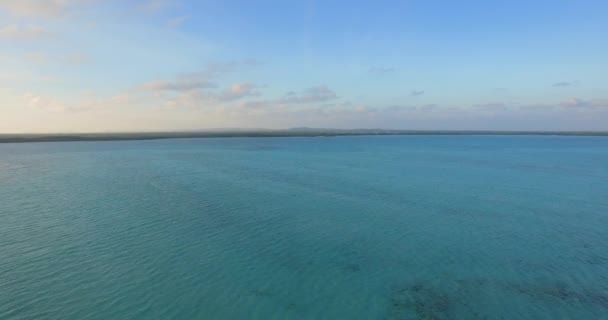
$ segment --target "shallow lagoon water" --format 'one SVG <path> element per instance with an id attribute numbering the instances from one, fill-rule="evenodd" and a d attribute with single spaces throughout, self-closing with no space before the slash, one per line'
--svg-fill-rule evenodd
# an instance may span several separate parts
<path id="1" fill-rule="evenodd" d="M 608 318 L 608 137 L 517 136 L 386 136 L 382 137 L 189 139 L 152 141 L 38 143 L 0 145 L 0 319 L 597 319 Z"/>

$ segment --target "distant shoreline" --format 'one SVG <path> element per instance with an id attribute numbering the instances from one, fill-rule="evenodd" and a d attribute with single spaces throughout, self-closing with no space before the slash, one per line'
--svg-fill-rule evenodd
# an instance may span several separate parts
<path id="1" fill-rule="evenodd" d="M 364 129 L 349 130 L 329 129 L 288 129 L 290 130 L 226 131 L 182 132 L 153 132 L 131 133 L 89 133 L 67 134 L 0 134 L 0 143 L 56 142 L 83 141 L 117 141 L 140 140 L 180 139 L 195 138 L 268 137 L 324 137 L 347 136 L 363 136 L 412 135 L 501 135 L 510 136 L 514 135 L 571 136 L 608 136 L 608 131 L 523 131 L 460 131 L 438 130 L 386 130 Z"/>

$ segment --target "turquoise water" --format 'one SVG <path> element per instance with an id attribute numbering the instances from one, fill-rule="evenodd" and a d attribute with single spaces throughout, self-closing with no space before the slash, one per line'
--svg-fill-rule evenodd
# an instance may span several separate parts
<path id="1" fill-rule="evenodd" d="M 0 319 L 608 319 L 608 138 L 592 137 L 476 136 L 408 136 L 390 137 L 192 139 L 155 141 L 0 144 Z"/>

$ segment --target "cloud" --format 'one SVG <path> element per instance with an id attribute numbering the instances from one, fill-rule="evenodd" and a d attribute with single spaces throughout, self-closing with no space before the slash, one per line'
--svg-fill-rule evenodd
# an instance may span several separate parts
<path id="1" fill-rule="evenodd" d="M 80 53 L 76 53 L 61 55 L 50 55 L 45 52 L 31 52 L 25 54 L 24 58 L 29 61 L 39 63 L 48 63 L 57 62 L 59 63 L 77 65 L 82 64 L 88 61 L 88 57 L 84 54 Z"/>
<path id="2" fill-rule="evenodd" d="M 242 60 L 208 64 L 206 67 L 199 71 L 181 74 L 176 76 L 175 80 L 167 81 L 152 81 L 141 84 L 132 89 L 139 93 L 139 97 L 146 92 L 150 92 L 161 105 L 172 108 L 218 107 L 230 102 L 236 101 L 248 97 L 252 97 L 261 95 L 255 90 L 262 87 L 249 82 L 238 82 L 232 83 L 229 87 L 224 90 L 219 90 L 218 79 L 228 73 L 233 72 L 242 68 L 260 64 L 256 60 L 248 59 Z"/>
<path id="3" fill-rule="evenodd" d="M 568 108 L 581 108 L 593 106 L 592 105 L 590 101 L 586 101 L 578 98 L 570 98 L 559 104 L 562 106 Z"/>
<path id="4" fill-rule="evenodd" d="M 68 109 L 65 103 L 57 99 L 53 98 L 44 97 L 32 94 L 27 94 L 23 96 L 26 101 L 26 105 L 31 108 L 44 109 L 52 111 L 64 111 Z"/>
<path id="5" fill-rule="evenodd" d="M 45 112 L 74 114 L 71 119 L 80 119 L 87 114 L 92 119 L 98 115 L 97 111 L 119 118 L 118 109 L 128 113 L 126 106 L 146 106 L 146 112 L 135 108 L 130 121 L 148 116 L 150 120 L 171 118 L 181 123 L 189 123 L 188 128 L 193 129 L 221 124 L 225 126 L 289 127 L 306 126 L 319 127 L 420 129 L 499 130 L 571 130 L 579 128 L 607 129 L 602 122 L 608 114 L 608 99 L 569 99 L 563 102 L 527 105 L 518 103 L 498 102 L 459 108 L 429 104 L 414 106 L 395 105 L 381 106 L 343 102 L 326 94 L 329 98 L 313 99 L 314 101 L 328 99 L 329 103 L 300 103 L 287 97 L 315 96 L 318 92 L 334 92 L 326 87 L 320 86 L 288 94 L 269 100 L 253 100 L 247 98 L 258 95 L 255 84 L 248 82 L 237 82 L 224 89 L 210 90 L 191 90 L 159 95 L 134 95 L 124 94 L 107 97 L 100 97 L 90 94 L 61 99 L 30 94 L 26 96 L 26 106 Z M 148 125 L 165 124 L 151 121 Z"/>
<path id="6" fill-rule="evenodd" d="M 24 57 L 25 57 L 26 60 L 34 62 L 45 63 L 49 61 L 50 59 L 49 55 L 43 52 L 29 52 L 31 53 L 26 53 Z"/>
<path id="7" fill-rule="evenodd" d="M 472 111 L 493 112 L 509 112 L 516 113 L 521 112 L 526 113 L 540 113 L 563 112 L 578 110 L 579 111 L 608 107 L 608 99 L 591 99 L 569 98 L 570 99 L 555 103 L 551 103 L 529 104 L 513 102 L 508 103 L 504 102 L 499 102 L 484 104 L 472 105 Z"/>
<path id="8" fill-rule="evenodd" d="M 414 97 L 416 97 L 424 95 L 425 91 L 423 90 L 415 90 L 411 91 L 410 95 Z"/>
<path id="9" fill-rule="evenodd" d="M 323 102 L 334 100 L 339 98 L 335 92 L 324 85 L 319 86 L 315 86 L 305 90 L 300 93 L 291 92 L 284 96 L 279 102 L 285 104 L 303 104 Z"/>
<path id="10" fill-rule="evenodd" d="M 183 24 L 189 17 L 188 15 L 183 15 L 185 16 L 176 17 L 167 21 L 165 25 L 170 28 L 174 28 L 179 26 Z"/>
<path id="11" fill-rule="evenodd" d="M 384 75 L 393 73 L 397 71 L 397 69 L 393 67 L 371 67 L 368 71 L 369 73 L 377 75 Z"/>
<path id="12" fill-rule="evenodd" d="M 255 89 L 260 87 L 248 82 L 238 82 L 232 84 L 230 87 L 222 91 L 216 91 L 190 90 L 180 92 L 176 95 L 169 97 L 165 104 L 167 106 L 172 108 L 197 107 L 219 107 L 226 103 L 228 103 L 242 99 L 246 97 L 251 97 L 261 95 Z"/>
<path id="13" fill-rule="evenodd" d="M 553 87 L 558 88 L 563 88 L 570 87 L 578 85 L 578 81 L 563 81 L 561 82 L 557 82 L 552 85 Z"/>
<path id="14" fill-rule="evenodd" d="M 245 97 L 252 96 L 259 96 L 260 94 L 254 91 L 257 86 L 249 82 L 241 82 L 237 83 L 233 83 L 228 90 L 224 91 L 221 95 L 217 96 L 217 101 L 231 101 L 240 99 Z"/>
<path id="15" fill-rule="evenodd" d="M 560 103 L 560 106 L 566 108 L 579 108 L 577 109 L 586 108 L 604 108 L 608 107 L 608 99 L 596 99 L 586 100 L 578 98 L 570 98 Z"/>
<path id="16" fill-rule="evenodd" d="M 199 89 L 214 88 L 218 86 L 214 83 L 206 80 L 182 79 L 178 79 L 174 81 L 153 81 L 142 84 L 138 86 L 138 89 L 152 91 L 175 91 L 179 92 L 195 90 Z"/>
<path id="17" fill-rule="evenodd" d="M 218 86 L 215 80 L 223 75 L 237 70 L 242 67 L 252 66 L 260 63 L 254 60 L 241 60 L 222 63 L 218 63 L 208 64 L 203 70 L 194 72 L 181 74 L 177 76 L 175 80 L 169 81 L 150 81 L 136 86 L 136 90 L 157 91 L 171 91 L 180 92 L 196 90 L 217 88 Z M 239 90 L 252 89 L 251 84 L 244 82 L 235 84 L 225 93 L 226 97 L 237 94 Z"/>
<path id="18" fill-rule="evenodd" d="M 53 35 L 45 29 L 39 26 L 33 25 L 24 25 L 10 24 L 0 28 L 0 38 L 12 39 L 17 40 L 36 40 L 48 38 Z"/>
<path id="19" fill-rule="evenodd" d="M 243 107 L 253 109 L 263 108 L 270 109 L 280 107 L 300 105 L 308 107 L 317 104 L 321 103 L 325 106 L 328 106 L 327 102 L 331 102 L 341 98 L 336 93 L 324 85 L 321 85 L 312 87 L 299 92 L 291 91 L 287 93 L 282 97 L 275 99 L 259 100 L 247 101 L 242 104 Z"/>
<path id="20" fill-rule="evenodd" d="M 0 7 L 5 9 L 14 16 L 28 16 L 51 17 L 56 17 L 64 14 L 72 7 L 79 4 L 89 3 L 94 0 L 0 0 Z"/>
<path id="21" fill-rule="evenodd" d="M 325 121 L 330 121 L 330 127 L 335 127 L 344 124 L 351 128 L 356 126 L 370 128 L 374 127 L 410 129 L 495 130 L 570 130 L 574 127 L 588 127 L 592 122 L 597 127 L 607 127 L 592 119 L 600 118 L 608 114 L 608 99 L 598 99 L 590 100 L 574 99 L 561 103 L 552 103 L 532 105 L 499 102 L 459 108 L 434 105 L 408 106 L 393 105 L 385 107 L 363 106 L 356 106 L 345 108 L 307 108 L 293 111 L 289 109 L 273 109 L 272 112 L 277 114 L 276 117 L 297 123 L 303 118 L 316 125 Z M 268 117 L 276 115 L 267 112 Z M 607 107 L 601 110 L 600 106 Z M 569 108 L 563 107 L 565 103 Z"/>

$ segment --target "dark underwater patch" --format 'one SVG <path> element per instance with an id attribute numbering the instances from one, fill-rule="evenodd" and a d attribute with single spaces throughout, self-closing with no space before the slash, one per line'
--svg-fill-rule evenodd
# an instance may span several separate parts
<path id="1" fill-rule="evenodd" d="M 575 288 L 564 283 L 558 282 L 540 285 L 536 284 L 530 285 L 512 284 L 505 286 L 508 288 L 537 300 L 558 300 L 563 303 L 571 304 L 575 303 L 596 305 L 602 308 L 608 309 L 608 290 L 605 288 Z"/>
<path id="2" fill-rule="evenodd" d="M 450 319 L 451 309 L 454 302 L 447 293 L 437 289 L 430 285 L 422 283 L 417 283 L 395 290 L 391 293 L 386 320 L 409 319 L 422 319 L 437 320 Z"/>

